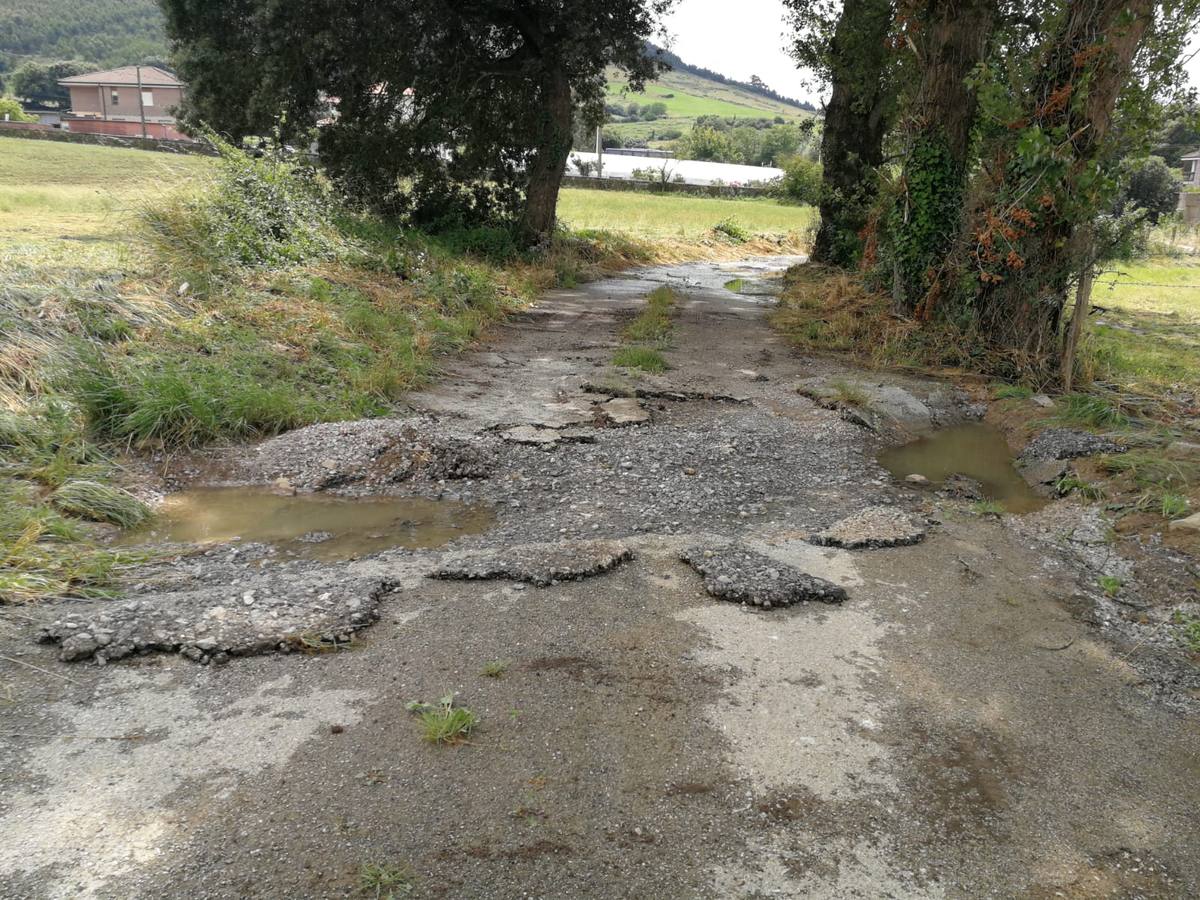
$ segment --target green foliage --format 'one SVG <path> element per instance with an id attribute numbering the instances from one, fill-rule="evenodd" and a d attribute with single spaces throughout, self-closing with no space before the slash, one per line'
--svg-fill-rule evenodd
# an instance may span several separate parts
<path id="1" fill-rule="evenodd" d="M 181 269 L 219 276 L 236 267 L 273 267 L 331 257 L 339 245 L 331 217 L 334 205 L 324 184 L 290 160 L 269 154 L 259 159 L 232 146 L 210 131 L 207 137 L 220 152 L 220 161 L 191 190 L 143 210 L 142 219 L 162 255 L 175 259 Z"/>
<path id="2" fill-rule="evenodd" d="M 745 228 L 732 216 L 724 219 L 714 225 L 712 230 L 719 235 L 722 235 L 734 243 L 745 243 L 752 239 L 753 235 Z"/>
<path id="3" fill-rule="evenodd" d="M 1144 212 L 1146 220 L 1156 225 L 1162 217 L 1172 215 L 1177 208 L 1182 182 L 1161 158 L 1151 156 L 1141 159 L 1127 159 L 1122 162 L 1120 171 L 1121 185 L 1114 203 L 1114 211 L 1118 216 L 1128 211 L 1140 210 Z"/>
<path id="4" fill-rule="evenodd" d="M 676 148 L 676 155 L 681 158 L 690 160 L 723 162 L 735 160 L 737 152 L 733 142 L 728 134 L 706 127 L 695 126 L 687 136 L 679 141 Z"/>
<path id="5" fill-rule="evenodd" d="M 76 479 L 67 481 L 51 494 L 50 501 L 58 509 L 68 514 L 87 520 L 114 524 L 126 529 L 134 527 L 146 521 L 151 515 L 149 508 L 128 492 L 110 485 L 90 480 Z"/>
<path id="6" fill-rule="evenodd" d="M 994 388 L 993 393 L 993 397 L 998 400 L 1007 399 L 1026 400 L 1032 397 L 1033 393 L 1032 389 L 1025 385 L 1013 384 L 1003 384 Z"/>
<path id="7" fill-rule="evenodd" d="M 886 243 L 898 277 L 897 287 L 910 310 L 920 301 L 932 284 L 931 269 L 944 253 L 957 232 L 964 175 L 961 166 L 956 163 L 943 136 L 926 130 L 915 137 L 909 150 L 898 196 L 889 214 Z"/>
<path id="8" fill-rule="evenodd" d="M 376 900 L 396 900 L 412 896 L 415 886 L 416 876 L 410 865 L 397 866 L 386 864 L 367 864 L 362 867 L 359 874 L 359 890 L 361 895 Z"/>
<path id="9" fill-rule="evenodd" d="M 1098 584 L 1108 597 L 1114 597 L 1118 594 L 1123 586 L 1123 582 L 1120 578 L 1113 576 L 1101 576 L 1098 580 Z"/>
<path id="10" fill-rule="evenodd" d="M 1165 492 L 1160 499 L 1160 509 L 1162 517 L 1169 520 L 1185 517 L 1191 507 L 1187 498 L 1177 493 Z"/>
<path id="11" fill-rule="evenodd" d="M 640 346 L 630 346 L 619 348 L 615 353 L 613 359 L 614 366 L 636 369 L 653 374 L 660 374 L 666 371 L 668 367 L 665 359 L 659 351 L 652 348 Z"/>
<path id="12" fill-rule="evenodd" d="M 59 80 L 83 73 L 92 68 L 88 63 L 77 61 L 63 61 L 51 63 L 43 63 L 28 61 L 17 68 L 7 80 L 9 92 L 28 103 L 65 109 L 70 106 L 70 97 L 68 89 L 58 84 Z"/>
<path id="13" fill-rule="evenodd" d="M 29 123 L 38 121 L 37 116 L 26 113 L 23 109 L 18 101 L 10 97 L 0 97 L 0 121 L 8 121 Z"/>
<path id="14" fill-rule="evenodd" d="M 492 678 L 499 678 L 506 672 L 510 665 L 510 662 L 506 660 L 496 660 L 486 663 L 481 669 L 480 674 L 485 677 Z"/>
<path id="15" fill-rule="evenodd" d="M 148 62 L 152 59 L 166 58 L 167 49 L 161 15 L 155 0 L 6 0 L 0 7 L 0 47 L 13 56 L 46 59 L 78 59 L 91 61 L 96 68 Z"/>
<path id="16" fill-rule="evenodd" d="M 1055 488 L 1060 497 L 1075 493 L 1087 500 L 1094 501 L 1104 499 L 1105 492 L 1102 486 L 1087 482 L 1075 476 L 1066 476 L 1056 481 Z"/>
<path id="17" fill-rule="evenodd" d="M 795 154 L 784 161 L 785 175 L 783 181 L 783 193 L 786 198 L 797 203 L 815 206 L 820 202 L 822 183 L 822 168 L 820 163 Z"/>
<path id="18" fill-rule="evenodd" d="M 1200 653 L 1200 616 L 1186 614 L 1178 610 L 1172 617 L 1172 621 L 1176 628 L 1176 633 L 1181 642 L 1193 653 Z"/>
<path id="19" fill-rule="evenodd" d="M 640 343 L 664 345 L 669 341 L 672 331 L 671 314 L 677 300 L 677 293 L 668 286 L 658 287 L 648 295 L 646 306 L 624 330 L 623 335 L 626 340 Z"/>
<path id="20" fill-rule="evenodd" d="M 1058 404 L 1055 420 L 1067 424 L 1103 429 L 1120 428 L 1126 427 L 1130 421 L 1112 402 L 1100 397 L 1086 394 L 1074 393 L 1062 397 Z"/>
<path id="21" fill-rule="evenodd" d="M 428 704 L 421 701 L 413 701 L 406 705 L 409 712 L 417 715 L 422 725 L 425 739 L 431 743 L 454 744 L 466 742 L 473 730 L 478 726 L 479 717 L 469 709 L 455 705 L 455 694 L 447 694 L 433 704 Z"/>
<path id="22" fill-rule="evenodd" d="M 1002 504 L 996 501 L 990 500 L 976 501 L 971 505 L 971 509 L 974 514 L 981 516 L 999 516 L 1004 514 L 1005 510 Z"/>

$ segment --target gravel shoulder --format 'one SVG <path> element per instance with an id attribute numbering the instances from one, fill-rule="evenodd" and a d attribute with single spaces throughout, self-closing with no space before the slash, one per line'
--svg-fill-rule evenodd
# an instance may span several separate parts
<path id="1" fill-rule="evenodd" d="M 213 483 L 450 500 L 493 509 L 493 527 L 440 546 L 324 562 L 249 543 L 181 551 L 131 574 L 123 601 L 0 609 L 0 756 L 0 898 L 360 897 L 363 866 L 411 867 L 410 896 L 469 898 L 1191 897 L 1200 892 L 1200 674 L 1153 622 L 1096 589 L 1097 575 L 1120 569 L 1134 597 L 1164 590 L 1165 556 L 1125 559 L 1093 509 L 1064 501 L 1023 517 L 976 516 L 968 503 L 889 476 L 874 460 L 884 443 L 922 424 L 968 420 L 980 411 L 943 383 L 846 371 L 831 361 L 798 358 L 766 326 L 770 296 L 725 290 L 727 280 L 766 278 L 789 259 L 657 268 L 556 293 L 502 328 L 393 419 L 319 426 L 173 466 L 157 488 Z M 665 375 L 636 377 L 609 365 L 621 331 L 650 289 L 665 282 L 682 293 Z M 406 704 L 451 694 L 481 717 L 467 744 L 430 746 Z M 876 401 L 870 416 L 854 416 L 818 386 L 849 375 Z"/>

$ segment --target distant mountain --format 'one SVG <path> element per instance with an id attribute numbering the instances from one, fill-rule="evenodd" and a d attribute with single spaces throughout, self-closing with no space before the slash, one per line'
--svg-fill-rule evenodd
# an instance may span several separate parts
<path id="1" fill-rule="evenodd" d="M 0 0 L 0 56 L 10 69 L 26 58 L 49 60 L 77 59 L 105 67 L 166 59 L 167 49 L 162 16 L 155 0 Z"/>

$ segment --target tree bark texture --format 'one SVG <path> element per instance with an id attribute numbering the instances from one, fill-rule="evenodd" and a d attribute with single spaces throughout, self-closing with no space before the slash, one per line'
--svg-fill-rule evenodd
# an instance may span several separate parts
<path id="1" fill-rule="evenodd" d="M 542 239 L 552 231 L 555 225 L 558 196 L 572 141 L 572 98 L 570 84 L 566 73 L 552 64 L 548 64 L 542 77 L 542 89 L 544 108 L 535 150 L 529 164 L 525 207 L 521 222 L 521 230 L 525 239 L 532 242 Z"/>

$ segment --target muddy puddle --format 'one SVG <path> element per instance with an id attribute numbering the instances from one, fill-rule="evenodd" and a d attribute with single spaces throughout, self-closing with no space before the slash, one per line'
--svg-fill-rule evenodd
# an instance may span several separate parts
<path id="1" fill-rule="evenodd" d="M 151 526 L 129 533 L 122 542 L 127 544 L 174 543 L 218 543 L 236 540 L 271 543 L 295 555 L 327 561 L 345 559 L 398 547 L 413 549 L 439 547 L 458 537 L 486 532 L 495 520 L 488 507 L 420 498 L 380 498 L 350 499 L 317 494 L 283 495 L 260 489 L 232 488 L 202 488 L 168 496 Z"/>
<path id="2" fill-rule="evenodd" d="M 879 463 L 899 480 L 916 473 L 939 485 L 952 475 L 960 474 L 979 482 L 985 498 L 999 503 L 1010 513 L 1032 512 L 1045 505 L 1046 500 L 1035 493 L 1014 468 L 1012 455 L 1002 433 L 994 427 L 979 422 L 942 429 L 905 445 L 886 449 L 878 458 Z"/>
<path id="3" fill-rule="evenodd" d="M 723 287 L 731 292 L 747 296 L 770 297 L 778 296 L 782 291 L 783 282 L 780 276 L 767 276 L 745 277 L 737 277 L 724 282 Z"/>

